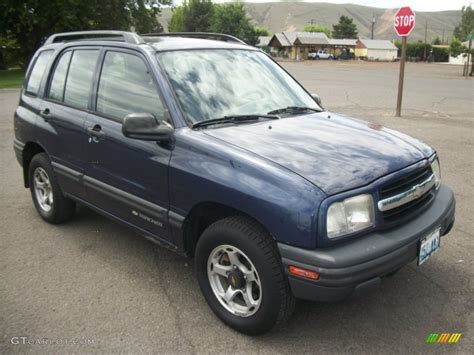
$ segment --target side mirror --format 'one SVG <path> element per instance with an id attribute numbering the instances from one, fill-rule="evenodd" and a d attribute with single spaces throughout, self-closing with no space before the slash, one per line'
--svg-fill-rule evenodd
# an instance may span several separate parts
<path id="1" fill-rule="evenodd" d="M 131 113 L 125 117 L 122 127 L 122 132 L 124 136 L 135 139 L 151 141 L 168 142 L 172 140 L 174 130 L 172 126 L 165 121 L 158 121 L 153 114 L 147 113 Z"/>
<path id="2" fill-rule="evenodd" d="M 322 108 L 323 108 L 321 98 L 318 94 L 312 93 L 311 94 L 311 95 L 315 102 Z"/>

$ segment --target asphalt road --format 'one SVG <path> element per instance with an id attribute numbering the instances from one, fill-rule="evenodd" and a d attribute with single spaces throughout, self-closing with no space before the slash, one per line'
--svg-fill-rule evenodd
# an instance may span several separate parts
<path id="1" fill-rule="evenodd" d="M 326 107 L 331 110 L 365 118 L 412 135 L 434 146 L 440 154 L 443 180 L 454 189 L 457 199 L 457 219 L 454 229 L 441 243 L 441 250 L 421 267 L 411 264 L 383 283 L 381 287 L 365 297 L 334 304 L 300 303 L 291 321 L 281 331 L 260 337 L 247 337 L 227 328 L 212 314 L 199 291 L 191 262 L 155 245 L 132 232 L 84 208 L 79 210 L 74 220 L 62 226 L 48 225 L 41 220 L 34 209 L 29 192 L 22 187 L 21 169 L 14 158 L 12 116 L 18 100 L 18 90 L 0 90 L 1 233 L 0 243 L 0 353 L 23 352 L 128 352 L 213 352 L 288 353 L 312 352 L 331 353 L 394 353 L 449 352 L 468 353 L 474 349 L 473 294 L 474 225 L 473 221 L 474 183 L 474 86 L 474 79 L 466 80 L 460 77 L 460 68 L 440 65 L 408 64 L 403 118 L 393 118 L 398 74 L 397 64 L 313 62 L 284 65 L 309 89 L 320 94 Z M 426 335 L 436 332 L 457 332 L 463 334 L 459 344 L 425 344 Z M 83 344 L 71 344 L 75 340 Z"/>

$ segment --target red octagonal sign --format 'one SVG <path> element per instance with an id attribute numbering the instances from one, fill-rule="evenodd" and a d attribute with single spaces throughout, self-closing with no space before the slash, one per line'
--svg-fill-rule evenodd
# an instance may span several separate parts
<path id="1" fill-rule="evenodd" d="M 396 32 L 399 36 L 408 36 L 415 27 L 415 14 L 410 7 L 401 7 L 395 15 L 394 28 Z"/>

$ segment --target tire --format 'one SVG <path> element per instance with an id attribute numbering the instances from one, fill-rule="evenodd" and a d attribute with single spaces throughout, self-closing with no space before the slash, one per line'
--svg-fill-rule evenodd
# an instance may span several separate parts
<path id="1" fill-rule="evenodd" d="M 195 259 L 197 276 L 202 293 L 213 312 L 226 324 L 239 332 L 249 335 L 257 335 L 265 333 L 280 325 L 284 324 L 293 312 L 295 301 L 290 289 L 275 242 L 262 226 L 256 222 L 244 216 L 232 216 L 216 222 L 208 227 L 203 233 L 198 242 Z M 233 275 L 223 276 L 213 273 L 216 263 L 217 259 L 220 267 L 231 269 L 244 284 L 238 282 L 232 282 Z M 236 294 L 231 303 L 227 303 L 212 289 L 222 287 L 221 291 L 230 290 Z M 247 290 L 247 300 L 253 300 L 256 305 L 242 311 L 242 307 L 247 308 L 245 303 L 243 290 Z M 231 255 L 240 255 L 239 263 L 235 264 L 231 263 Z M 236 289 L 229 285 L 237 284 Z M 213 257 L 221 255 L 218 259 Z M 224 250 L 224 254 L 218 254 Z"/>
<path id="2" fill-rule="evenodd" d="M 67 221 L 73 217 L 75 210 L 75 202 L 65 197 L 62 192 L 58 183 L 47 155 L 44 153 L 39 153 L 34 156 L 31 161 L 28 169 L 29 185 L 33 201 L 37 211 L 42 218 L 46 221 L 53 224 L 58 224 Z M 49 197 L 42 200 L 45 196 Z"/>

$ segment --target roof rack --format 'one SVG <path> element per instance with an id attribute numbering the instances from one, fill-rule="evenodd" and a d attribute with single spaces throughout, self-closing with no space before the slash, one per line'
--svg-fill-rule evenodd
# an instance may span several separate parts
<path id="1" fill-rule="evenodd" d="M 153 37 L 187 37 L 196 38 L 211 39 L 215 39 L 227 42 L 236 42 L 242 44 L 247 45 L 245 42 L 231 35 L 219 33 L 203 32 L 171 32 L 165 33 L 152 33 L 140 34 L 140 36 Z"/>
<path id="2" fill-rule="evenodd" d="M 44 45 L 53 43 L 58 42 L 58 39 L 63 38 L 67 39 L 69 37 L 82 37 L 80 36 L 89 37 L 94 37 L 99 40 L 107 40 L 107 38 L 99 37 L 97 36 L 113 36 L 122 37 L 124 42 L 134 44 L 141 44 L 145 43 L 143 39 L 140 36 L 133 32 L 121 31 L 114 31 L 110 30 L 108 31 L 86 31 L 68 32 L 55 34 L 51 35 L 46 41 Z M 69 39 L 70 40 L 74 40 L 77 38 Z"/>

